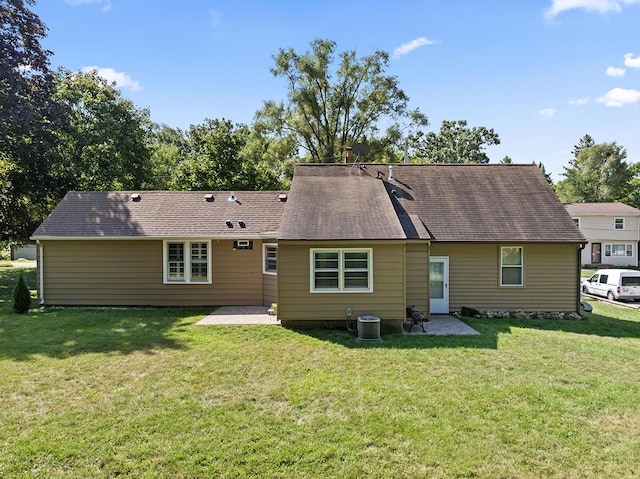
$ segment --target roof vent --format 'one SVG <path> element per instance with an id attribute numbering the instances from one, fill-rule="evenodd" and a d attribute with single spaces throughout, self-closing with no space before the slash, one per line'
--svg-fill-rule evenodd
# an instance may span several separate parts
<path id="1" fill-rule="evenodd" d="M 130 195 L 130 197 L 131 201 L 135 202 L 139 202 L 141 199 L 141 195 L 138 193 L 134 193 Z"/>
<path id="2" fill-rule="evenodd" d="M 233 224 L 231 220 L 226 220 L 225 223 L 228 228 L 233 228 Z"/>
<path id="3" fill-rule="evenodd" d="M 242 228 L 246 228 L 246 222 L 245 224 L 244 220 L 239 220 L 238 223 L 241 229 Z"/>
<path id="4" fill-rule="evenodd" d="M 390 181 L 394 181 L 395 179 L 393 175 L 393 165 L 389 165 L 389 173 L 388 180 Z"/>
<path id="5" fill-rule="evenodd" d="M 237 202 L 238 200 L 236 196 L 232 194 L 228 197 L 228 201 L 231 202 Z"/>
<path id="6" fill-rule="evenodd" d="M 279 194 L 278 198 L 280 202 L 286 202 L 287 200 L 287 194 Z"/>
<path id="7" fill-rule="evenodd" d="M 204 201 L 208 202 L 212 202 L 214 201 L 214 197 L 213 194 L 205 194 L 204 197 Z"/>

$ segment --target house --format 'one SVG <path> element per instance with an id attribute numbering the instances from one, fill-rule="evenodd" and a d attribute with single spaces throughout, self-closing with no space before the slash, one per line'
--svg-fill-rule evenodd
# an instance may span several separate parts
<path id="1" fill-rule="evenodd" d="M 289 192 L 70 192 L 32 236 L 38 241 L 40 301 L 46 305 L 250 305 L 278 303 L 278 317 L 286 327 L 344 327 L 347 317 L 378 315 L 383 331 L 401 331 L 407 304 L 429 315 L 461 310 L 463 306 L 496 311 L 551 311 L 574 312 L 579 311 L 580 250 L 586 240 L 535 165 L 393 165 L 348 163 L 297 165 Z"/>
<path id="2" fill-rule="evenodd" d="M 579 311 L 579 255 L 584 238 L 535 165 L 436 165 L 325 164 L 296 166 L 278 238 L 278 315 L 283 325 L 305 326 L 341 324 L 349 312 L 354 316 L 372 314 L 381 318 L 383 328 L 399 331 L 405 316 L 405 305 L 412 305 L 428 314 L 458 311 L 464 306 L 485 310 Z"/>
<path id="3" fill-rule="evenodd" d="M 640 239 L 640 210 L 620 202 L 611 202 L 609 203 L 570 203 L 565 205 L 568 212 L 587 239 L 587 247 L 582 251 L 581 262 L 584 266 L 600 267 L 606 265 L 613 266 L 638 267 L 638 246 Z"/>
<path id="4" fill-rule="evenodd" d="M 45 305 L 158 306 L 235 305 L 270 305 L 276 301 L 276 283 L 277 233 L 287 197 L 284 191 L 252 192 L 209 192 L 141 191 L 137 192 L 69 192 L 32 235 L 38 243 L 38 293 L 40 302 Z"/>

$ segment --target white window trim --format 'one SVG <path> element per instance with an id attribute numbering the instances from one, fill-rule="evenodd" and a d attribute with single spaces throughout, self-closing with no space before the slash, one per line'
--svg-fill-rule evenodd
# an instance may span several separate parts
<path id="1" fill-rule="evenodd" d="M 508 288 L 515 287 L 517 288 L 524 287 L 524 280 L 525 276 L 524 265 L 524 247 L 521 245 L 505 245 L 500 247 L 499 253 L 500 255 L 500 269 L 499 273 L 500 277 L 500 286 Z M 521 252 L 521 261 L 520 265 L 503 265 L 503 256 L 502 252 L 504 248 L 520 248 Z M 504 284 L 503 279 L 503 267 L 514 268 L 520 268 L 522 272 L 521 277 L 521 284 Z"/>
<path id="2" fill-rule="evenodd" d="M 263 262 L 262 260 L 263 268 L 263 274 L 272 275 L 277 275 L 278 252 L 278 243 L 263 243 Z M 276 252 L 276 271 L 267 270 L 267 248 L 275 248 Z"/>
<path id="3" fill-rule="evenodd" d="M 310 293 L 373 293 L 373 248 L 310 248 Z M 352 288 L 345 288 L 344 283 L 344 254 L 350 252 L 367 252 L 368 287 L 358 289 Z M 326 288 L 314 289 L 315 279 L 315 252 L 337 252 L 339 256 L 338 261 L 338 288 Z"/>
<path id="4" fill-rule="evenodd" d="M 604 253 L 604 257 L 613 257 L 617 258 L 628 257 L 633 257 L 635 253 L 634 243 L 606 243 L 603 245 Z M 613 255 L 613 246 L 615 245 L 621 246 L 624 245 L 624 250 L 625 250 L 623 255 L 617 254 L 619 255 Z M 629 256 L 628 251 L 632 251 Z"/>
<path id="5" fill-rule="evenodd" d="M 619 218 L 614 218 L 614 230 L 619 231 L 624 231 L 626 226 L 625 218 L 617 217 Z M 618 228 L 616 227 L 617 223 L 616 223 L 619 219 L 621 222 L 622 227 L 620 228 Z"/>
<path id="6" fill-rule="evenodd" d="M 212 250 L 211 241 L 208 239 L 191 239 L 187 240 L 181 239 L 168 239 L 163 241 L 163 284 L 212 284 Z M 207 281 L 191 281 L 191 243 L 207 243 Z M 185 280 L 169 280 L 168 275 L 168 256 L 169 250 L 168 245 L 171 243 L 180 243 L 184 244 L 185 258 L 184 264 L 185 276 Z"/>

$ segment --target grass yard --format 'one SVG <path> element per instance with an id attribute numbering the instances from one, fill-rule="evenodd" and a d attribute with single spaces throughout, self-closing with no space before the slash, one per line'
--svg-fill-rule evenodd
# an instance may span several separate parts
<path id="1" fill-rule="evenodd" d="M 191 478 L 446 477 L 502 478 L 575 477 L 637 477 L 640 473 L 640 312 L 593 302 L 594 312 L 584 321 L 520 320 L 468 320 L 483 335 L 471 337 L 384 336 L 384 343 L 358 343 L 345 332 L 300 332 L 272 326 L 193 326 L 207 311 L 199 309 L 36 309 L 23 316 L 12 313 L 11 293 L 19 272 L 14 266 L 0 269 L 0 477 L 85 478 L 100 477 Z M 31 288 L 35 285 L 35 270 L 24 269 Z"/>

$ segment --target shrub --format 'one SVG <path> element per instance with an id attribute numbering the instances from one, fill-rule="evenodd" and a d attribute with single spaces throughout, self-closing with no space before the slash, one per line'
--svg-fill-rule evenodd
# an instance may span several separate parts
<path id="1" fill-rule="evenodd" d="M 17 313 L 22 314 L 27 313 L 31 305 L 31 298 L 30 291 L 24 279 L 22 272 L 21 273 L 18 282 L 14 290 L 13 295 L 13 310 Z"/>

